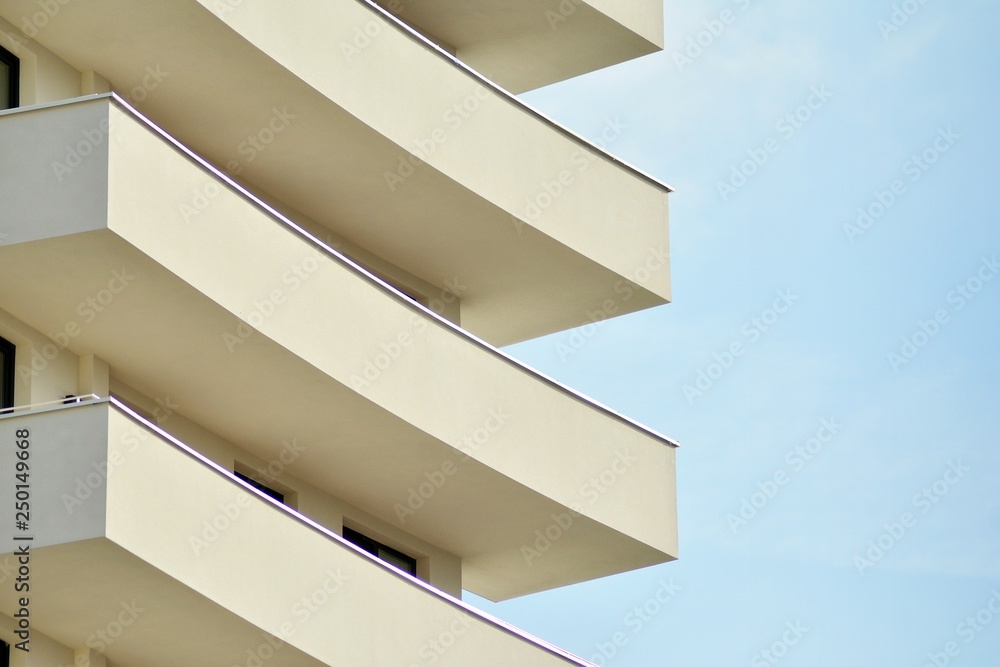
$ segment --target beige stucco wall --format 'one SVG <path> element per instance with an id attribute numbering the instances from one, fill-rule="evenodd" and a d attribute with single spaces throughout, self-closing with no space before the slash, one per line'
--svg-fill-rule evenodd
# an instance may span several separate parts
<path id="1" fill-rule="evenodd" d="M 14 645 L 20 640 L 14 635 L 16 624 L 14 618 L 0 613 L 0 638 L 11 646 L 10 655 L 10 667 L 74 667 L 74 649 L 66 646 L 54 640 L 45 634 L 35 629 L 31 630 L 30 652 L 15 649 Z"/>
<path id="2" fill-rule="evenodd" d="M 27 37 L 23 31 L 0 17 L 0 45 L 18 57 L 21 63 L 20 99 L 21 107 L 75 97 L 80 94 L 80 73 L 37 42 Z M 21 26 L 30 32 L 33 29 L 37 31 L 45 29 L 36 27 L 42 21 L 38 20 L 32 22 L 33 16 L 22 18 Z"/>
<path id="3" fill-rule="evenodd" d="M 30 405 L 59 399 L 67 395 L 75 395 L 78 390 L 78 373 L 79 359 L 72 351 L 4 311 L 0 302 L 0 336 L 16 345 L 15 405 Z M 60 337 L 60 332 L 51 332 L 60 341 L 69 340 Z"/>

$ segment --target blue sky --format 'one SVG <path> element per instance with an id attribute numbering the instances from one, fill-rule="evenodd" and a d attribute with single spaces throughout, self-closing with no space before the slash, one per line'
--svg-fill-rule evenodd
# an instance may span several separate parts
<path id="1" fill-rule="evenodd" d="M 678 189 L 671 199 L 673 304 L 604 323 L 570 356 L 557 353 L 570 331 L 509 348 L 513 355 L 589 395 L 677 439 L 681 558 L 678 562 L 495 605 L 472 597 L 484 609 L 597 663 L 616 666 L 827 665 L 996 666 L 1000 655 L 1000 606 L 1000 426 L 997 379 L 1000 368 L 1000 231 L 995 203 L 1000 124 L 995 119 L 1000 78 L 1000 2 L 881 1 L 697 0 L 666 4 L 666 51 L 528 94 L 523 99 L 581 134 L 594 138 L 614 118 L 628 127 L 608 149 Z M 729 360 L 724 353 L 737 341 L 744 353 Z M 637 617 L 633 608 L 646 604 L 657 613 Z"/>

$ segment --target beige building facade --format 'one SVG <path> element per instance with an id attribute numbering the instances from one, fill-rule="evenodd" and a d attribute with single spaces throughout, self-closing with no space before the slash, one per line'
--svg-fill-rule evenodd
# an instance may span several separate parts
<path id="1" fill-rule="evenodd" d="M 558 665 L 587 663 L 462 603 L 463 590 L 501 601 L 669 561 L 677 557 L 675 442 L 513 360 L 501 346 L 663 304 L 670 298 L 667 198 L 671 189 L 532 110 L 512 95 L 662 49 L 662 3 L 656 1 L 334 0 L 0 0 L 0 526 L 0 665 L 60 666 L 275 665 Z"/>

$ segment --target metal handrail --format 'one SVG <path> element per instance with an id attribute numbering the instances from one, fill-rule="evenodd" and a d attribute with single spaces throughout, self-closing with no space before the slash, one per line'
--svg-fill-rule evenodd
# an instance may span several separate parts
<path id="1" fill-rule="evenodd" d="M 28 412 L 32 412 L 40 408 L 53 407 L 60 407 L 64 405 L 77 404 L 85 401 L 89 402 L 102 399 L 98 394 L 90 393 L 91 394 L 68 395 L 61 399 L 23 405 L 0 409 L 0 418 L 16 414 L 21 415 Z"/>

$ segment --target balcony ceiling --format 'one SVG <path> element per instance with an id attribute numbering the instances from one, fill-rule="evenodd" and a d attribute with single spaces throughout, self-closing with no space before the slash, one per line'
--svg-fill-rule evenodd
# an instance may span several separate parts
<path id="1" fill-rule="evenodd" d="M 514 93 L 536 88 L 657 51 L 663 47 L 662 0 L 630 0 L 626 3 L 600 0 L 376 0 L 381 6 L 426 34 L 454 49 L 458 58 Z"/>

